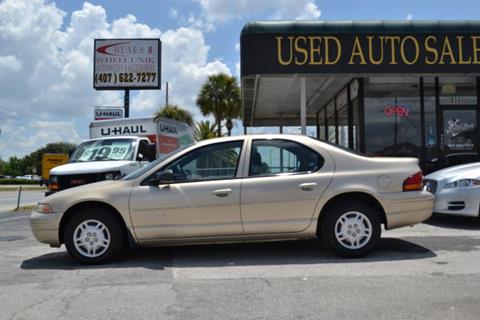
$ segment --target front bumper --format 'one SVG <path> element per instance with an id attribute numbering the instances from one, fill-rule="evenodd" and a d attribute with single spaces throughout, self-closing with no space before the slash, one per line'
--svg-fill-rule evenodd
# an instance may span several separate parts
<path id="1" fill-rule="evenodd" d="M 443 189 L 439 192 L 436 195 L 434 210 L 435 213 L 449 214 L 454 215 L 475 217 L 479 216 L 480 204 L 480 188 L 476 187 L 471 188 L 461 188 Z"/>
<path id="2" fill-rule="evenodd" d="M 30 218 L 30 224 L 32 232 L 36 239 L 40 242 L 49 244 L 52 246 L 56 247 L 60 246 L 59 231 L 60 214 L 58 213 L 45 214 L 32 211 Z"/>
<path id="3" fill-rule="evenodd" d="M 434 204 L 434 195 L 427 191 L 411 191 L 407 192 L 402 192 L 383 194 L 380 196 L 382 205 L 383 205 L 386 215 L 387 222 L 386 229 L 391 229 L 418 224 L 428 219 L 432 215 Z"/>

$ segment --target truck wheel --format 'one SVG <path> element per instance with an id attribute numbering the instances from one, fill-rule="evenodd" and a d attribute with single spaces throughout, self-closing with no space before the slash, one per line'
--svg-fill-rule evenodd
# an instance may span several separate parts
<path id="1" fill-rule="evenodd" d="M 93 208 L 89 209 L 84 209 L 74 214 L 68 221 L 65 227 L 63 238 L 68 252 L 73 259 L 83 264 L 101 264 L 111 261 L 119 256 L 122 251 L 125 237 L 123 228 L 117 217 L 107 210 L 100 208 Z"/>
<path id="2" fill-rule="evenodd" d="M 326 246 L 337 254 L 344 257 L 353 258 L 364 256 L 372 250 L 380 240 L 381 232 L 381 224 L 379 218 L 379 212 L 373 208 L 361 202 L 353 202 L 349 203 L 340 203 L 334 206 L 326 212 L 327 216 L 323 222 L 321 231 Z"/>

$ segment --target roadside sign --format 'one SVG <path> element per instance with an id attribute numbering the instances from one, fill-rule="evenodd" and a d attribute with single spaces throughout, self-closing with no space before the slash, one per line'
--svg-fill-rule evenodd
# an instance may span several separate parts
<path id="1" fill-rule="evenodd" d="M 124 118 L 124 110 L 122 106 L 122 108 L 114 107 L 98 107 L 94 109 L 94 120 L 105 120 L 116 119 L 120 119 Z"/>
<path id="2" fill-rule="evenodd" d="M 161 79 L 161 43 L 159 39 L 95 39 L 94 44 L 94 74 L 93 78 L 94 88 L 98 90 L 149 89 L 160 89 Z"/>
<path id="3" fill-rule="evenodd" d="M 50 170 L 54 168 L 55 167 L 62 165 L 68 162 L 69 158 L 68 154 L 49 154 L 47 153 L 42 155 L 42 177 L 44 181 L 48 180 L 50 176 Z"/>

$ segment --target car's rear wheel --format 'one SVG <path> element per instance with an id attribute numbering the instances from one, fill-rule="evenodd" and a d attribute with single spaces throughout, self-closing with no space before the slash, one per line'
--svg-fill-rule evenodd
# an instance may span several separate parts
<path id="1" fill-rule="evenodd" d="M 381 224 L 377 210 L 361 202 L 353 202 L 349 203 L 340 203 L 332 207 L 326 212 L 326 216 L 323 221 L 321 233 L 326 246 L 337 254 L 341 256 L 354 258 L 363 256 L 370 252 L 380 240 L 381 232 Z"/>
<path id="2" fill-rule="evenodd" d="M 64 234 L 64 240 L 68 253 L 77 261 L 83 264 L 99 264 L 108 262 L 118 257 L 122 251 L 124 240 L 124 231 L 118 218 L 110 212 L 101 208 L 92 208 L 90 209 L 84 209 L 76 213 L 70 218 L 65 227 Z"/>

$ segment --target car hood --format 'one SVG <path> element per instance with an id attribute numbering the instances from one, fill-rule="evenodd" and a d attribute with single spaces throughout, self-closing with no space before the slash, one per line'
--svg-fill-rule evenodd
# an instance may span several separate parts
<path id="1" fill-rule="evenodd" d="M 475 163 L 466 164 L 447 168 L 431 173 L 424 178 L 440 181 L 438 180 L 452 180 L 450 181 L 461 179 L 476 179 L 480 177 L 480 161 Z"/>
<path id="2" fill-rule="evenodd" d="M 78 202 L 93 201 L 97 201 L 109 203 L 127 201 L 128 203 L 129 196 L 128 198 L 133 181 L 119 180 L 106 180 L 75 187 L 56 192 L 48 196 L 40 202 L 45 202 L 53 206 L 55 212 L 61 212 L 65 210 L 65 208 L 70 206 Z"/>
<path id="3" fill-rule="evenodd" d="M 75 174 L 96 173 L 109 172 L 119 170 L 124 167 L 132 165 L 132 166 L 136 164 L 131 161 L 93 161 L 89 162 L 79 162 L 69 163 L 53 168 L 50 172 L 51 175 L 66 175 Z"/>

